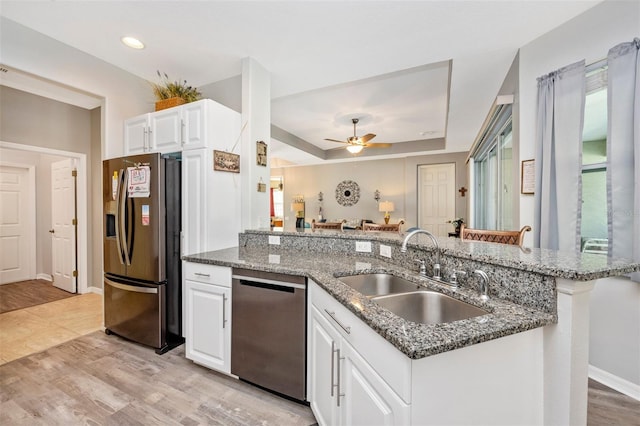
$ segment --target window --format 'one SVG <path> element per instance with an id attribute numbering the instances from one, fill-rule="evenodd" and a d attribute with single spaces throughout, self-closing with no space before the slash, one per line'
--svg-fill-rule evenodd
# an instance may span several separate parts
<path id="1" fill-rule="evenodd" d="M 492 114 L 490 121 L 478 143 L 477 148 L 473 151 L 475 192 L 474 213 L 474 227 L 483 229 L 508 230 L 513 229 L 513 204 L 514 200 L 513 185 L 513 143 L 512 110 L 511 105 L 499 105 Z"/>
<path id="2" fill-rule="evenodd" d="M 607 254 L 608 235 L 606 181 L 607 153 L 607 66 L 599 63 L 588 68 L 586 76 L 586 92 L 583 135 L 582 168 L 582 201 L 581 224 L 581 251 L 586 252 Z"/>
<path id="3" fill-rule="evenodd" d="M 283 183 L 283 179 L 280 175 L 276 177 L 271 177 L 270 181 L 272 193 L 272 199 L 271 197 L 273 216 L 274 217 L 282 219 L 284 216 Z"/>

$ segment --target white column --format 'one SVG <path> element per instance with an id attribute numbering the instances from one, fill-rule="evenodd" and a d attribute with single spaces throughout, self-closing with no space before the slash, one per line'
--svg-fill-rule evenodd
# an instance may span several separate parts
<path id="1" fill-rule="evenodd" d="M 269 194 L 268 190 L 270 182 L 270 129 L 271 125 L 270 112 L 270 76 L 267 70 L 263 67 L 253 58 L 247 57 L 242 60 L 242 125 L 244 129 L 242 134 L 241 163 L 240 169 L 242 194 L 242 230 L 269 227 Z M 256 146 L 257 141 L 264 141 L 268 146 L 267 167 L 257 165 Z M 266 186 L 267 192 L 257 192 L 257 185 L 262 181 Z"/>
<path id="2" fill-rule="evenodd" d="M 589 339 L 589 301 L 590 293 L 596 283 L 592 281 L 579 282 L 566 279 L 558 278 L 556 285 L 558 294 L 557 298 L 558 320 L 557 324 L 545 327 L 544 332 L 544 425 L 586 425 L 587 417 L 588 369 Z"/>

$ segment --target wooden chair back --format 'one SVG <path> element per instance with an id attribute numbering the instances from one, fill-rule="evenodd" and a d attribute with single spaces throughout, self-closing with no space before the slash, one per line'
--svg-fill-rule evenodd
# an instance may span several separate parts
<path id="1" fill-rule="evenodd" d="M 514 245 L 522 246 L 522 244 L 525 232 L 531 231 L 531 226 L 525 226 L 519 231 L 508 231 L 490 230 L 466 228 L 463 223 L 460 228 L 460 236 L 461 240 L 465 240 L 489 242 Z"/>
<path id="2" fill-rule="evenodd" d="M 311 225 L 312 229 L 326 229 L 339 230 L 343 230 L 343 227 L 347 220 L 343 220 L 342 222 L 318 222 L 317 223 L 315 219 L 313 219 Z"/>
<path id="3" fill-rule="evenodd" d="M 401 232 L 401 228 L 404 223 L 402 219 L 399 223 L 395 224 L 387 224 L 367 223 L 363 223 L 362 227 L 364 231 L 373 231 L 396 232 Z"/>

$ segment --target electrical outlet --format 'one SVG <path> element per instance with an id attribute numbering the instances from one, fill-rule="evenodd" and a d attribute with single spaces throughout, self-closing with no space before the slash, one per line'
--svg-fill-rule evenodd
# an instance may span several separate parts
<path id="1" fill-rule="evenodd" d="M 280 255 L 276 254 L 269 254 L 269 263 L 274 264 L 279 264 L 280 262 Z"/>
<path id="2" fill-rule="evenodd" d="M 274 236 L 270 235 L 268 241 L 270 245 L 280 245 L 280 236 Z"/>
<path id="3" fill-rule="evenodd" d="M 380 255 L 384 257 L 391 258 L 391 247 L 386 245 L 381 244 L 380 247 Z"/>
<path id="4" fill-rule="evenodd" d="M 356 252 L 371 252 L 372 250 L 371 242 L 367 241 L 356 241 Z"/>

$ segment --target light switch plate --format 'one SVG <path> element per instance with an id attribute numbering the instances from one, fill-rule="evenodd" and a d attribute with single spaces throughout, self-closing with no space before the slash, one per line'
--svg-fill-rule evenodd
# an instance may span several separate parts
<path id="1" fill-rule="evenodd" d="M 269 238 L 269 244 L 272 245 L 280 245 L 280 236 L 274 236 L 270 235 Z"/>
<path id="2" fill-rule="evenodd" d="M 381 244 L 380 247 L 380 255 L 384 257 L 391 258 L 391 248 L 390 246 Z"/>
<path id="3" fill-rule="evenodd" d="M 371 252 L 372 250 L 371 242 L 367 241 L 356 241 L 356 252 Z"/>

